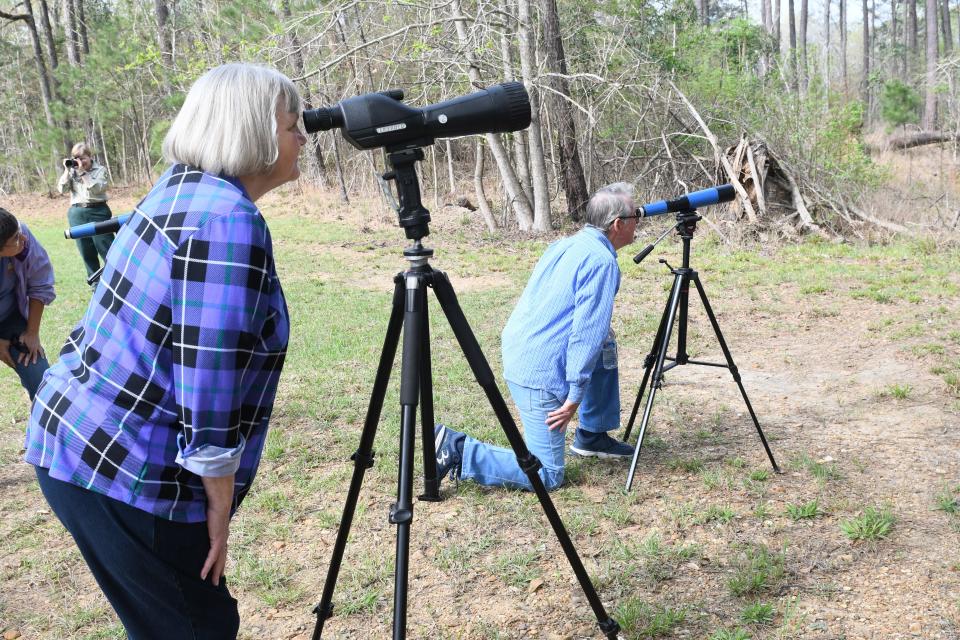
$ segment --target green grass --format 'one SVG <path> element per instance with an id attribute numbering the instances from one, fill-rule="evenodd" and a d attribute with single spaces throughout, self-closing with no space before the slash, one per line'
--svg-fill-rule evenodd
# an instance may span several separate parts
<path id="1" fill-rule="evenodd" d="M 729 630 L 718 630 L 709 636 L 709 640 L 751 640 L 752 636 L 746 631 L 739 628 Z"/>
<path id="2" fill-rule="evenodd" d="M 792 520 L 797 521 L 805 519 L 812 519 L 817 517 L 820 513 L 819 502 L 818 498 L 802 504 L 788 503 L 785 508 L 786 513 Z"/>
<path id="3" fill-rule="evenodd" d="M 687 613 L 686 608 L 673 608 L 669 606 L 651 605 L 636 597 L 631 597 L 624 600 L 617 606 L 614 617 L 619 623 L 625 636 L 631 640 L 664 637 L 673 635 L 677 627 L 685 621 Z"/>
<path id="4" fill-rule="evenodd" d="M 743 549 L 735 558 L 733 565 L 733 574 L 728 580 L 728 586 L 732 594 L 738 597 L 760 594 L 771 590 L 781 582 L 785 575 L 785 552 L 772 552 L 765 545 L 757 544 Z"/>
<path id="5" fill-rule="evenodd" d="M 892 384 L 882 389 L 879 395 L 884 398 L 892 398 L 896 400 L 906 400 L 911 394 L 913 389 L 910 385 Z"/>
<path id="6" fill-rule="evenodd" d="M 741 621 L 746 624 L 763 625 L 768 625 L 772 623 L 775 617 L 775 611 L 774 606 L 768 603 L 757 602 L 746 606 L 743 610 L 740 617 Z"/>
<path id="7" fill-rule="evenodd" d="M 887 508 L 873 507 L 867 507 L 861 515 L 841 522 L 840 527 L 845 536 L 852 541 L 875 541 L 887 538 L 892 531 L 896 520 L 891 511 Z"/>
<path id="8" fill-rule="evenodd" d="M 960 514 L 960 486 L 951 489 L 946 488 L 939 492 L 935 498 L 936 509 L 951 515 L 955 515 Z"/>

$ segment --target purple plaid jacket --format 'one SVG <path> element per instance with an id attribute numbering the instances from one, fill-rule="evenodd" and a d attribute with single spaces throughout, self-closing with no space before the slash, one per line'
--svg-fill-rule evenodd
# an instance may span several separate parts
<path id="1" fill-rule="evenodd" d="M 120 231 L 109 252 L 101 280 L 81 322 L 69 336 L 57 362 L 47 373 L 33 405 L 26 441 L 26 462 L 48 468 L 51 477 L 106 495 L 163 518 L 185 522 L 205 521 L 206 501 L 201 477 L 235 474 L 234 511 L 245 497 L 258 468 L 288 340 L 289 324 L 285 300 L 275 270 L 269 231 L 261 214 L 238 182 L 176 164 L 161 177 Z"/>

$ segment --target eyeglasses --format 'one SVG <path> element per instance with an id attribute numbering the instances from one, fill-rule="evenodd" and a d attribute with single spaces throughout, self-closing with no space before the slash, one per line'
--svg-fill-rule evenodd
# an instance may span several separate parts
<path id="1" fill-rule="evenodd" d="M 636 219 L 638 220 L 644 216 L 643 207 L 638 207 L 634 209 L 634 214 L 630 215 L 622 215 L 617 217 L 620 219 L 627 220 L 632 219 Z"/>

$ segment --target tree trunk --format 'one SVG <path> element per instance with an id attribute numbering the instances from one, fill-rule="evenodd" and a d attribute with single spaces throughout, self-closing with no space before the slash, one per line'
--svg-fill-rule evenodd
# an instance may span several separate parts
<path id="1" fill-rule="evenodd" d="M 568 212 L 572 221 L 578 222 L 584 213 L 589 197 L 578 147 L 574 108 L 569 101 L 570 93 L 569 84 L 565 77 L 568 73 L 562 39 L 556 0 L 541 0 L 544 30 L 544 43 L 546 51 L 546 66 L 548 71 L 560 75 L 548 77 L 548 82 L 553 91 L 548 99 L 548 107 L 554 118 L 561 177 L 565 193 Z"/>
<path id="2" fill-rule="evenodd" d="M 869 15 L 868 0 L 862 0 L 863 24 L 863 38 L 862 63 L 863 73 L 861 81 L 861 95 L 864 105 L 865 111 L 869 116 L 869 87 L 870 65 L 870 40 L 871 36 Z"/>
<path id="3" fill-rule="evenodd" d="M 781 0 L 772 0 L 773 4 L 773 13 L 772 17 L 773 27 L 773 36 L 774 38 L 776 55 L 779 57 L 781 53 Z"/>
<path id="4" fill-rule="evenodd" d="M 30 0 L 21 0 L 26 13 L 22 14 L 11 14 L 0 10 L 0 17 L 13 21 L 23 21 L 27 26 L 34 53 L 46 123 L 51 128 L 56 127 L 51 106 L 52 100 L 52 83 L 47 68 Z"/>
<path id="5" fill-rule="evenodd" d="M 157 25 L 157 40 L 163 62 L 168 65 L 172 65 L 172 43 L 170 35 L 169 18 L 169 10 L 167 4 L 167 0 L 154 0 L 154 6 Z"/>
<path id="6" fill-rule="evenodd" d="M 494 133 L 485 134 L 486 140 L 496 161 L 508 198 L 517 218 L 519 228 L 524 231 L 530 230 L 533 224 L 533 213 L 503 146 L 500 138 Z M 466 19 L 463 15 L 459 0 L 451 0 L 451 9 L 455 18 L 455 25 L 460 45 L 465 50 L 468 63 L 467 73 L 471 82 L 481 86 L 479 68 L 475 62 L 474 57 L 466 29 Z"/>
<path id="7" fill-rule="evenodd" d="M 522 188 L 522 192 L 527 201 L 527 208 L 533 199 L 529 167 L 529 162 L 525 139 L 521 132 L 509 134 L 512 143 L 517 176 Z M 504 26 L 500 32 L 500 39 L 501 55 L 503 63 L 503 79 L 508 82 L 515 80 L 513 65 L 514 57 L 511 42 L 511 28 L 515 23 L 512 15 L 508 12 L 504 0 L 498 0 L 498 7 L 504 18 Z"/>
<path id="8" fill-rule="evenodd" d="M 797 44 L 797 39 L 794 0 L 788 0 L 788 8 L 789 14 L 788 18 L 789 38 L 789 53 L 791 80 L 790 79 L 791 86 L 795 91 L 798 87 L 797 79 L 798 75 Z"/>
<path id="9" fill-rule="evenodd" d="M 918 56 L 918 40 L 917 35 L 918 29 L 917 6 L 917 0 L 906 0 L 907 14 L 907 23 L 905 29 L 906 43 L 905 68 L 908 76 L 912 75 L 915 67 Z"/>
<path id="10" fill-rule="evenodd" d="M 824 68 L 823 73 L 824 89 L 829 91 L 830 85 L 830 57 L 831 35 L 831 4 L 832 0 L 825 0 L 825 35 L 824 58 Z"/>
<path id="11" fill-rule="evenodd" d="M 941 27 L 943 42 L 943 52 L 945 57 L 950 55 L 952 47 L 952 32 L 950 12 L 949 0 L 943 0 L 941 6 Z"/>
<path id="12" fill-rule="evenodd" d="M 708 11 L 708 0 L 696 0 L 697 9 L 699 18 L 702 25 L 706 26 L 709 24 Z"/>
<path id="13" fill-rule="evenodd" d="M 64 25 L 64 33 L 67 58 L 70 65 L 75 67 L 80 65 L 80 49 L 76 15 L 74 0 L 63 0 L 62 7 L 62 17 Z"/>
<path id="14" fill-rule="evenodd" d="M 897 51 L 898 35 L 898 8 L 897 0 L 891 0 L 891 20 L 890 45 L 891 51 Z M 902 77 L 900 60 L 897 56 L 893 56 L 891 60 L 893 76 L 897 77 Z"/>
<path id="15" fill-rule="evenodd" d="M 845 93 L 849 90 L 848 83 L 847 46 L 847 33 L 846 4 L 847 0 L 839 0 L 839 17 L 840 39 L 840 61 L 842 85 Z"/>
<path id="16" fill-rule="evenodd" d="M 772 34 L 772 19 L 771 10 L 772 12 L 771 0 L 761 0 L 761 15 L 762 23 L 765 33 Z"/>
<path id="17" fill-rule="evenodd" d="M 90 50 L 89 45 L 83 1 L 84 0 L 74 0 L 76 12 L 78 32 L 81 50 L 84 55 L 89 55 Z"/>
<path id="18" fill-rule="evenodd" d="M 326 167 L 323 156 L 321 139 L 318 131 L 311 134 L 311 147 L 316 165 L 320 186 L 327 187 L 327 180 Z M 294 71 L 299 78 L 305 76 L 305 69 L 302 46 L 295 31 L 291 30 L 288 39 Z M 308 80 L 304 83 L 303 96 L 310 109 L 317 106 Z M 290 0 L 281 0 L 281 14 L 288 22 L 292 20 L 292 12 L 290 6 Z M 159 3 L 166 0 L 155 0 Z"/>
<path id="19" fill-rule="evenodd" d="M 807 85 L 807 38 L 808 16 L 809 11 L 808 4 L 808 0 L 801 0 L 800 10 L 799 31 L 799 50 L 800 62 L 799 66 L 800 70 L 800 86 L 805 89 Z"/>
<path id="20" fill-rule="evenodd" d="M 47 0 L 40 0 L 40 16 L 51 70 L 57 69 L 59 65 L 59 61 L 54 38 L 53 31 L 49 17 L 49 12 Z"/>
<path id="21" fill-rule="evenodd" d="M 474 180 L 475 192 L 478 206 L 489 231 L 494 232 L 497 230 L 497 224 L 486 197 L 483 183 L 484 171 L 484 158 L 483 139 L 478 137 L 475 146 L 475 157 Z"/>
<path id="22" fill-rule="evenodd" d="M 938 59 L 938 31 L 937 22 L 938 4 L 937 0 L 926 0 L 925 4 L 926 36 L 926 74 L 925 103 L 922 123 L 924 130 L 932 130 L 936 128 L 937 115 L 936 70 Z"/>
<path id="23" fill-rule="evenodd" d="M 541 130 L 539 90 L 535 86 L 537 65 L 536 56 L 536 33 L 529 0 L 518 0 L 519 46 L 522 78 L 529 94 L 531 111 L 531 124 L 527 130 L 531 165 L 531 176 L 534 194 L 534 210 L 533 229 L 537 231 L 547 231 L 551 230 L 549 191 Z"/>

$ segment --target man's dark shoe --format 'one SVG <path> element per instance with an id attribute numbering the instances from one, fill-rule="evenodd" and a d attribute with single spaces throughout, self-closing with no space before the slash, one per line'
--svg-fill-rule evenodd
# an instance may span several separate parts
<path id="1" fill-rule="evenodd" d="M 435 443 L 437 474 L 438 481 L 444 479 L 448 474 L 454 479 L 458 479 L 461 465 L 466 434 L 455 431 L 441 424 L 436 424 L 435 429 Z"/>
<path id="2" fill-rule="evenodd" d="M 605 432 L 595 433 L 578 428 L 575 433 L 574 443 L 571 448 L 572 453 L 585 457 L 614 458 L 632 458 L 635 449 L 627 443 L 614 439 Z"/>

